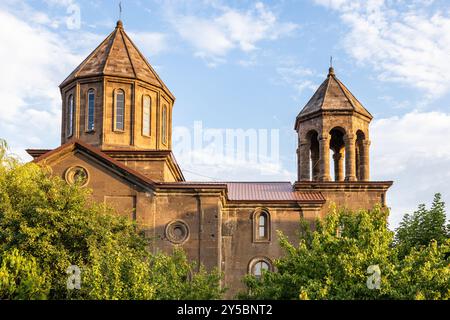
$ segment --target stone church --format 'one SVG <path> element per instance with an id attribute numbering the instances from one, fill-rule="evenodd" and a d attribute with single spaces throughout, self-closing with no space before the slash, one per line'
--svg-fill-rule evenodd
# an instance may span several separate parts
<path id="1" fill-rule="evenodd" d="M 378 204 L 385 206 L 385 195 L 392 181 L 370 181 L 369 126 L 372 116 L 337 77 L 331 67 L 327 77 L 295 119 L 295 130 L 298 136 L 298 177 L 296 182 L 187 182 L 172 152 L 171 136 L 174 96 L 124 30 L 122 22 L 118 21 L 115 29 L 60 85 L 62 104 L 61 146 L 53 150 L 37 149 L 27 150 L 36 163 L 49 165 L 53 173 L 72 183 L 76 181 L 93 190 L 92 197 L 113 207 L 118 213 L 132 218 L 151 240 L 150 250 L 170 251 L 175 246 L 182 246 L 191 260 L 203 263 L 208 269 L 217 268 L 224 274 L 223 285 L 229 288 L 228 297 L 243 289 L 242 278 L 247 272 L 259 276 L 264 269 L 273 270 L 273 260 L 283 254 L 277 242 L 276 230 L 282 230 L 292 241 L 296 239 L 301 216 L 312 222 L 317 218 L 326 215 L 330 203 L 353 209 L 369 209 Z"/>

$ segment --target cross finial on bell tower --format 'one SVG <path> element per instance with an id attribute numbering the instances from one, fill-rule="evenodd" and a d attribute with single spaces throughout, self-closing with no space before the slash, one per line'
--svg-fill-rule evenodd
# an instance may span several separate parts
<path id="1" fill-rule="evenodd" d="M 123 23 L 121 19 L 122 13 L 122 6 L 120 1 L 119 4 L 119 20 L 118 20 L 116 25 L 116 29 L 123 29 Z"/>
<path id="2" fill-rule="evenodd" d="M 328 76 L 332 75 L 333 76 L 335 75 L 333 65 L 333 58 L 334 57 L 330 56 L 330 64 Z"/>

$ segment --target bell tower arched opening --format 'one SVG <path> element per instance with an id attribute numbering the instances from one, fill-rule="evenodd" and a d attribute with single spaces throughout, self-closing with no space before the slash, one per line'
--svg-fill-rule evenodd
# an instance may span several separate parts
<path id="1" fill-rule="evenodd" d="M 319 148 L 318 133 L 314 130 L 310 130 L 307 135 L 307 139 L 309 143 L 310 167 L 310 179 L 314 180 L 318 180 L 320 172 L 319 159 Z"/>
<path id="2" fill-rule="evenodd" d="M 333 169 L 329 171 L 334 173 L 334 181 L 344 181 L 345 175 L 345 170 L 344 166 L 345 160 L 345 146 L 344 137 L 346 133 L 344 129 L 339 127 L 336 127 L 329 131 L 330 137 L 330 149 L 332 152 L 332 158 L 333 160 L 331 165 Z"/>

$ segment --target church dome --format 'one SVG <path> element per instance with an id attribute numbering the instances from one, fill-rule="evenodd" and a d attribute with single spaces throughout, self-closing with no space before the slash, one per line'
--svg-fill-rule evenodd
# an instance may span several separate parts
<path id="1" fill-rule="evenodd" d="M 114 31 L 75 69 L 61 84 L 60 89 L 75 81 L 73 80 L 102 76 L 109 76 L 120 77 L 139 80 L 149 84 L 160 88 L 174 100 L 173 95 L 164 83 L 160 78 L 147 60 L 132 41 L 123 28 L 123 23 L 119 20 Z"/>

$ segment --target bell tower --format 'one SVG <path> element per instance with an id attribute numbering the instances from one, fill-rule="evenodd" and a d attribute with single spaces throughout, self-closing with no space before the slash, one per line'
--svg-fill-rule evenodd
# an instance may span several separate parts
<path id="1" fill-rule="evenodd" d="M 295 129 L 298 135 L 298 181 L 369 181 L 370 177 L 369 150 L 370 143 L 369 136 L 369 125 L 373 117 L 335 75 L 334 69 L 330 67 L 327 78 L 320 86 L 296 118 Z"/>
<path id="2" fill-rule="evenodd" d="M 320 191 L 327 201 L 320 214 L 327 215 L 331 202 L 339 207 L 354 210 L 371 210 L 376 204 L 386 207 L 386 193 L 393 181 L 370 181 L 370 148 L 369 125 L 373 117 L 337 77 L 332 67 L 330 67 L 327 77 L 297 116 L 295 123 L 295 128 L 298 138 L 297 154 L 298 158 L 298 177 L 293 190 L 301 192 Z"/>

